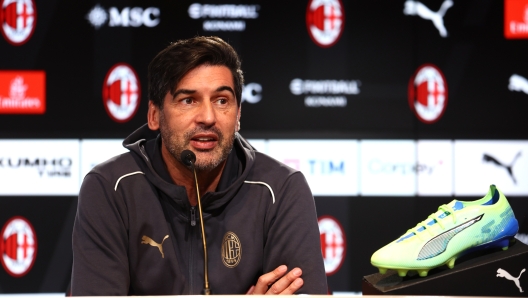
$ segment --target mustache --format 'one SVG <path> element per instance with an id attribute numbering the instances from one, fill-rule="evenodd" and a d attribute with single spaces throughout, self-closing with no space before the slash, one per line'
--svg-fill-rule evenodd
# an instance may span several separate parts
<path id="1" fill-rule="evenodd" d="M 217 135 L 219 143 L 220 142 L 224 139 L 224 136 L 220 129 L 214 126 L 212 127 L 207 128 L 201 127 L 196 127 L 193 129 L 184 133 L 184 138 L 187 144 L 188 143 L 189 143 L 192 137 L 197 134 L 202 133 L 212 133 Z"/>

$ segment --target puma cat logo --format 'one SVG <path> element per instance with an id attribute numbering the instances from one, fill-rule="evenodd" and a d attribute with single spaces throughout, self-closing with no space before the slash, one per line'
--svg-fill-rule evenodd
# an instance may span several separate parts
<path id="1" fill-rule="evenodd" d="M 432 11 L 426 6 L 420 2 L 411 0 L 407 0 L 404 5 L 404 15 L 417 15 L 426 20 L 430 20 L 437 29 L 442 37 L 447 37 L 448 33 L 444 25 L 443 18 L 446 12 L 453 4 L 453 0 L 445 0 L 442 4 L 440 8 L 437 12 Z"/>
<path id="2" fill-rule="evenodd" d="M 514 91 L 524 92 L 524 93 L 528 94 L 528 80 L 520 75 L 514 74 L 509 78 L 509 87 L 508 85 L 509 90 Z"/>
<path id="3" fill-rule="evenodd" d="M 497 268 L 497 277 L 501 277 L 505 278 L 514 282 L 517 287 L 518 287 L 520 292 L 522 293 L 523 291 L 520 285 L 519 279 L 522 274 L 523 272 L 524 274 L 525 269 L 522 269 L 518 277 L 516 278 L 511 275 L 506 271 L 503 269 L 499 268 L 498 270 Z"/>
<path id="4" fill-rule="evenodd" d="M 144 235 L 142 238 L 141 244 L 148 244 L 150 245 L 158 248 L 162 256 L 163 259 L 164 257 L 163 248 L 162 246 L 164 241 L 168 238 L 169 238 L 169 235 L 166 235 L 163 239 L 161 243 L 159 244 L 153 240 L 149 237 Z"/>

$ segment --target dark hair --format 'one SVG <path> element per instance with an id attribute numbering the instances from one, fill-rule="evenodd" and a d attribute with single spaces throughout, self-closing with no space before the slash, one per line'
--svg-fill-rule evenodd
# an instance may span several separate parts
<path id="1" fill-rule="evenodd" d="M 221 66 L 225 66 L 230 69 L 233 79 L 237 104 L 240 105 L 241 99 L 242 87 L 244 83 L 243 73 L 240 67 L 241 63 L 237 54 L 233 47 L 218 37 L 206 37 L 200 36 L 184 40 L 180 40 L 171 44 L 155 56 L 149 65 L 148 70 L 148 94 L 149 98 L 158 108 L 163 109 L 163 101 L 168 91 L 172 94 L 176 91 L 176 86 L 179 82 L 188 72 L 197 67 L 202 65 Z"/>

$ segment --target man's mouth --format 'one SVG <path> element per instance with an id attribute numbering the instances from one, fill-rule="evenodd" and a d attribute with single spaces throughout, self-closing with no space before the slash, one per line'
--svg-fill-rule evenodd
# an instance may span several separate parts
<path id="1" fill-rule="evenodd" d="M 200 150 L 205 150 L 212 149 L 217 145 L 218 141 L 218 137 L 215 135 L 196 135 L 191 138 L 191 139 L 190 143 L 193 148 Z"/>

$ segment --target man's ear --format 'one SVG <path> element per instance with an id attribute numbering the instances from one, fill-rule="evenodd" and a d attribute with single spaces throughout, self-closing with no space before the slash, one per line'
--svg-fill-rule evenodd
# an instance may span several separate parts
<path id="1" fill-rule="evenodd" d="M 148 121 L 148 126 L 150 129 L 155 131 L 159 129 L 159 119 L 161 111 L 160 110 L 153 102 L 152 100 L 149 100 L 148 111 L 147 115 Z"/>
<path id="2" fill-rule="evenodd" d="M 238 109 L 237 118 L 236 128 L 236 132 L 238 132 L 240 129 L 240 125 L 241 109 L 241 105 Z"/>

